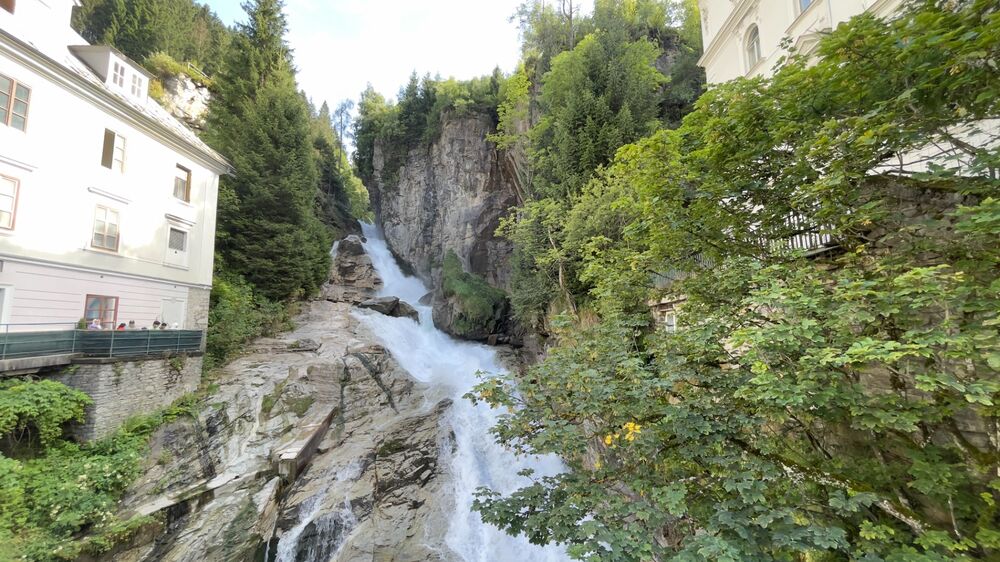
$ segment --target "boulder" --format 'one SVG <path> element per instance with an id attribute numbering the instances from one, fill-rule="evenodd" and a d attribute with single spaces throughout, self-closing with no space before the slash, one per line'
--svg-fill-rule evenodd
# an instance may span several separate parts
<path id="1" fill-rule="evenodd" d="M 358 235 L 350 235 L 339 241 L 336 250 L 336 254 L 333 261 L 329 283 L 324 287 L 323 296 L 326 300 L 334 302 L 343 302 L 358 303 L 374 297 L 383 284 L 382 280 L 378 275 L 370 258 L 365 251 L 362 240 Z"/>
<path id="2" fill-rule="evenodd" d="M 396 297 L 387 296 L 369 299 L 357 304 L 358 308 L 370 309 L 385 315 L 392 315 L 400 300 Z"/>
<path id="3" fill-rule="evenodd" d="M 419 312 L 412 306 L 404 301 L 400 300 L 397 305 L 396 309 L 393 316 L 410 318 L 419 323 Z"/>
<path id="4" fill-rule="evenodd" d="M 419 315 L 416 309 L 407 303 L 396 297 L 389 296 L 369 299 L 361 302 L 356 305 L 360 308 L 369 309 L 388 316 L 409 318 L 415 321 L 419 322 Z"/>

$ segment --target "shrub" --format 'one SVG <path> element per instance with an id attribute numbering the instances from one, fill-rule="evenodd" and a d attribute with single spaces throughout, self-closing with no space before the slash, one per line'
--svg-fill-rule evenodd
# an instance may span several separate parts
<path id="1" fill-rule="evenodd" d="M 499 332 L 507 305 L 507 297 L 503 291 L 491 286 L 483 279 L 473 274 L 465 272 L 459 259 L 453 251 L 449 251 L 444 260 L 442 274 L 442 288 L 444 296 L 457 300 L 458 309 L 451 327 L 454 333 L 461 336 L 470 336 L 477 333 L 489 334 Z"/>

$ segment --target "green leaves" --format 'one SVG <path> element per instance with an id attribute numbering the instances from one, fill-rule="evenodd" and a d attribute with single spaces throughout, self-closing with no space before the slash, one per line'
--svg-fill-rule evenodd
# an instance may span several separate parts
<path id="1" fill-rule="evenodd" d="M 986 133 L 955 144 L 948 133 L 995 114 L 1000 75 L 996 67 L 998 16 L 990 1 L 910 2 L 910 13 L 885 23 L 868 14 L 841 26 L 820 42 L 820 60 L 793 58 L 770 80 L 738 80 L 711 89 L 677 131 L 660 131 L 622 149 L 585 185 L 571 168 L 558 169 L 556 144 L 545 144 L 553 185 L 585 186 L 526 205 L 507 228 L 534 270 L 587 303 L 580 321 L 550 322 L 556 343 L 544 359 L 486 401 L 511 410 L 496 431 L 501 441 L 522 452 L 554 452 L 564 457 L 570 472 L 523 495 L 491 496 L 480 505 L 485 519 L 513 531 L 531 528 L 537 537 L 565 537 L 576 557 L 603 560 L 962 560 L 995 557 L 998 532 L 995 433 L 1000 395 L 1000 266 L 997 146 Z M 553 61 L 553 78 L 589 88 L 586 60 L 602 53 L 597 34 Z M 647 306 L 662 299 L 675 303 L 679 329 L 673 334 L 652 328 Z M 548 101 L 585 116 L 591 100 L 559 90 Z M 947 148 L 918 172 L 907 169 L 907 159 L 933 145 Z M 588 140 L 565 146 L 587 156 L 600 136 L 595 128 Z M 557 139 L 558 123 L 546 121 L 538 134 Z M 588 533 L 566 531 L 568 517 L 576 516 Z M 628 423 L 642 432 L 628 441 Z M 814 244 L 803 249 L 802 235 L 813 236 Z"/>

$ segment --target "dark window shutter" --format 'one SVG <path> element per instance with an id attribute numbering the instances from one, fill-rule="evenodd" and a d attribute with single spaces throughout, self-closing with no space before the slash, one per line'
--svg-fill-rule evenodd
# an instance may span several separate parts
<path id="1" fill-rule="evenodd" d="M 0 0 L 0 8 L 1 8 L 13 14 L 15 7 L 15 0 Z"/>
<path id="2" fill-rule="evenodd" d="M 116 137 L 115 133 L 109 130 L 105 130 L 104 137 L 102 159 L 102 165 L 107 168 L 112 169 L 113 165 L 113 158 L 115 138 Z"/>

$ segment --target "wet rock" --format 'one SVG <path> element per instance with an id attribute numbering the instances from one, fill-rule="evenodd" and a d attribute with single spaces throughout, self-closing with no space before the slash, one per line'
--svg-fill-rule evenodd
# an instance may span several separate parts
<path id="1" fill-rule="evenodd" d="M 419 323 L 419 312 L 412 306 L 404 301 L 400 300 L 394 313 L 394 316 L 410 318 Z"/>
<path id="2" fill-rule="evenodd" d="M 419 315 L 416 309 L 404 301 L 396 297 L 380 297 L 371 299 L 356 304 L 360 308 L 369 309 L 388 316 L 409 318 L 415 321 L 419 322 Z"/>
<path id="3" fill-rule="evenodd" d="M 434 294 L 433 292 L 428 292 L 419 299 L 418 304 L 426 306 L 430 306 L 433 302 Z"/>
<path id="4" fill-rule="evenodd" d="M 336 255 L 333 261 L 329 283 L 323 288 L 323 299 L 333 302 L 345 302 L 358 303 L 373 297 L 382 286 L 383 282 L 376 272 L 369 256 L 365 253 L 361 238 L 356 235 L 350 235 L 338 242 Z"/>
<path id="5" fill-rule="evenodd" d="M 392 315 L 392 313 L 396 308 L 399 302 L 398 297 L 379 297 L 377 298 L 369 299 L 358 304 L 358 308 L 370 309 L 385 315 Z"/>
<path id="6" fill-rule="evenodd" d="M 494 131 L 492 120 L 487 114 L 443 115 L 440 135 L 433 144 L 411 150 L 398 168 L 390 169 L 382 145 L 376 142 L 373 158 L 374 177 L 369 186 L 372 205 L 390 248 L 399 260 L 430 286 L 439 286 L 442 260 L 448 250 L 453 250 L 472 272 L 482 276 L 494 287 L 507 287 L 510 277 L 509 258 L 513 249 L 510 241 L 495 235 L 500 220 L 517 202 L 516 188 L 494 144 L 486 139 Z"/>
<path id="7" fill-rule="evenodd" d="M 438 464 L 451 453 L 453 437 L 442 420 L 452 401 L 441 398 L 429 410 L 425 406 L 428 389 L 409 378 L 381 346 L 368 345 L 349 352 L 342 380 L 343 405 L 342 418 L 330 431 L 317 456 L 289 492 L 277 525 L 278 547 L 296 560 L 325 560 L 339 562 L 379 560 L 389 562 L 445 561 L 458 560 L 443 542 L 447 528 L 446 507 L 441 501 L 449 488 L 448 473 Z"/>

